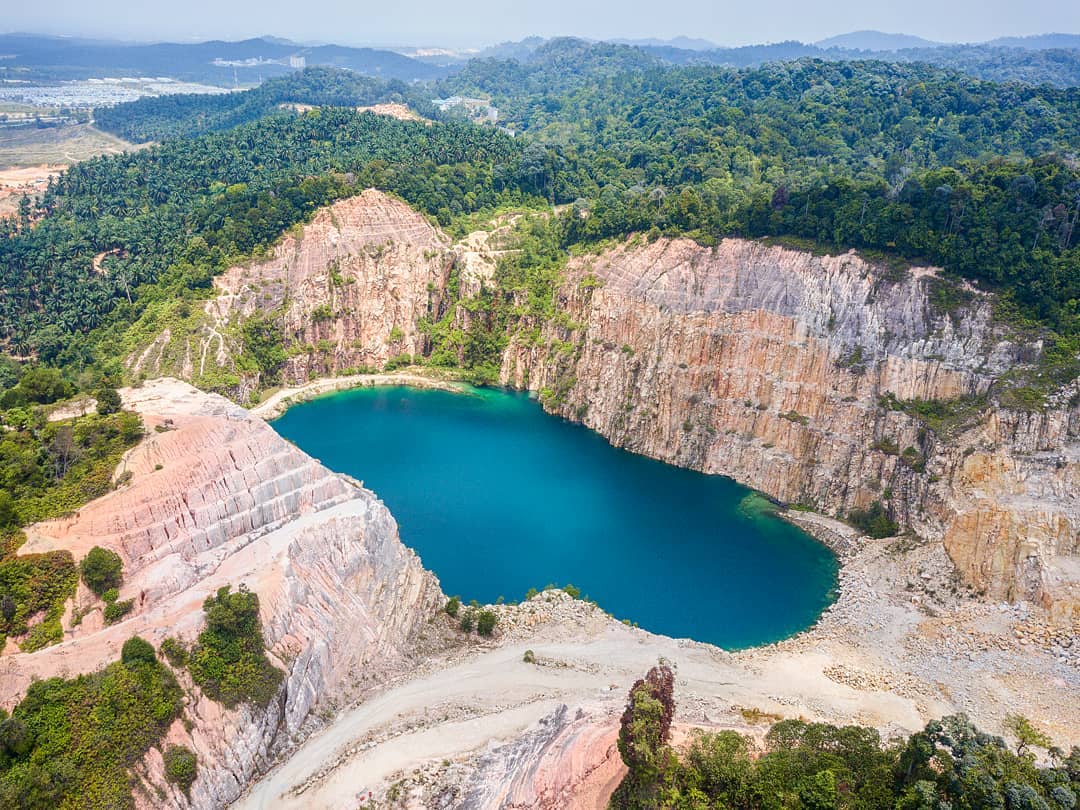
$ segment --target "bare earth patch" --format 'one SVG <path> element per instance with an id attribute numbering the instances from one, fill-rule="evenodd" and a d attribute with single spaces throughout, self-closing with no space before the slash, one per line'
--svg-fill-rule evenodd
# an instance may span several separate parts
<path id="1" fill-rule="evenodd" d="M 0 168 L 0 217 L 17 213 L 19 201 L 23 195 L 34 197 L 41 194 L 46 189 L 50 177 L 56 176 L 68 167 L 64 164 L 46 164 L 31 166 Z M 0 139 L 0 150 L 4 142 Z"/>
<path id="2" fill-rule="evenodd" d="M 367 793 L 392 807 L 503 806 L 542 808 L 602 808 L 622 773 L 614 743 L 616 727 L 630 683 L 661 657 L 677 669 L 677 719 L 681 730 L 730 728 L 759 736 L 768 727 L 753 723 L 754 714 L 871 725 L 887 736 L 909 733 L 945 714 L 964 710 L 989 731 L 999 732 L 1006 713 L 1024 713 L 1066 746 L 1080 741 L 1080 650 L 1065 641 L 1037 643 L 1041 633 L 1015 629 L 1041 626 L 1040 609 L 1030 605 L 1006 606 L 972 601 L 954 590 L 954 571 L 939 545 L 913 546 L 865 539 L 845 556 L 840 597 L 813 629 L 781 643 L 740 652 L 726 652 L 710 645 L 658 636 L 624 625 L 597 608 L 550 590 L 519 606 L 493 606 L 500 616 L 496 641 L 474 640 L 460 651 L 431 658 L 412 673 L 343 712 L 247 793 L 239 808 L 352 808 Z M 815 522 L 842 534 L 852 530 L 816 516 Z M 536 664 L 523 661 L 526 649 L 534 652 Z"/>

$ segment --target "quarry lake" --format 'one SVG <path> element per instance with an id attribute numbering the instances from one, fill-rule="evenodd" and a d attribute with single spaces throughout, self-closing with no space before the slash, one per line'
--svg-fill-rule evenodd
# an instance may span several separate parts
<path id="1" fill-rule="evenodd" d="M 341 392 L 296 405 L 273 423 L 276 431 L 331 468 L 360 479 L 386 503 L 399 523 L 401 537 L 439 577 L 444 591 L 470 601 L 520 600 L 530 587 L 571 583 L 609 612 L 658 633 L 740 648 L 779 640 L 812 625 L 833 597 L 839 565 L 831 552 L 799 529 L 770 513 L 765 499 L 731 480 L 674 467 L 611 447 L 597 434 L 547 414 L 526 395 L 483 389 L 464 394 L 404 387 L 378 387 Z"/>

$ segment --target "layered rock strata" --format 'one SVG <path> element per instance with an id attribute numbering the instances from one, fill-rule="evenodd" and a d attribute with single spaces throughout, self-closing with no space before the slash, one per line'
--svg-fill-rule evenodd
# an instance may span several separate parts
<path id="1" fill-rule="evenodd" d="M 268 707 L 225 710 L 187 683 L 189 729 L 177 721 L 169 739 L 189 746 L 199 755 L 200 774 L 189 799 L 193 808 L 218 808 L 233 800 L 252 778 L 307 731 L 314 708 L 330 709 L 408 667 L 416 644 L 443 599 L 436 580 L 399 540 L 395 521 L 383 504 L 356 481 L 333 473 L 279 437 L 269 426 L 221 397 L 208 395 L 175 380 L 161 380 L 124 392 L 125 405 L 142 413 L 149 436 L 129 453 L 117 473 L 131 479 L 110 495 L 94 501 L 70 518 L 32 526 L 23 553 L 66 547 L 78 559 L 96 544 L 115 551 L 124 559 L 124 579 L 119 598 L 134 600 L 134 610 L 122 623 L 103 626 L 100 603 L 80 585 L 76 608 L 87 612 L 76 625 L 69 610 L 64 642 L 33 654 L 15 654 L 0 659 L 0 705 L 9 708 L 18 701 L 33 678 L 91 672 L 117 659 L 123 642 L 136 633 L 157 646 L 168 635 L 192 641 L 204 625 L 201 603 L 223 585 L 244 585 L 259 595 L 264 636 L 272 661 L 287 673 L 281 691 Z M 138 796 L 150 806 L 158 806 L 157 790 L 166 791 L 175 807 L 190 803 L 164 781 L 159 753 L 153 750 L 140 770 L 146 788 Z"/>
<path id="2" fill-rule="evenodd" d="M 1065 626 L 1080 620 L 1080 395 L 1075 381 L 1038 413 L 1009 410 L 993 405 L 1001 376 L 1038 358 L 1040 344 L 1013 339 L 992 317 L 992 298 L 968 287 L 949 312 L 934 306 L 943 282 L 932 267 L 898 271 L 864 261 L 854 253 L 826 257 L 747 240 L 727 239 L 711 249 L 685 239 L 635 240 L 600 254 L 572 259 L 558 295 L 558 320 L 524 326 L 529 339 L 511 340 L 502 357 L 501 382 L 537 392 L 549 410 L 587 425 L 621 447 L 694 469 L 728 475 L 777 499 L 840 516 L 881 501 L 902 527 L 944 544 L 969 587 L 995 599 L 1038 601 Z M 281 373 L 286 384 L 300 384 L 323 375 L 382 365 L 391 358 L 430 350 L 420 325 L 443 315 L 452 296 L 468 298 L 490 283 L 504 240 L 473 234 L 456 245 L 407 205 L 371 189 L 319 212 L 310 224 L 283 239 L 270 260 L 232 269 L 214 282 L 220 294 L 206 306 L 206 318 L 196 336 L 164 333 L 129 361 L 144 374 L 171 367 L 192 381 L 218 366 L 235 369 L 243 348 L 237 326 L 254 315 L 270 317 L 283 329 L 290 355 Z M 948 428 L 931 429 L 903 403 L 933 401 L 951 414 Z M 243 375 L 235 394 L 243 400 L 259 381 Z M 471 314 L 463 307 L 455 327 L 468 328 Z"/>

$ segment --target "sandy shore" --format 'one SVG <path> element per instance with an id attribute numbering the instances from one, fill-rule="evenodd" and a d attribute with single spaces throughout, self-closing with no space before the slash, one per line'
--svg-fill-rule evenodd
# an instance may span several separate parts
<path id="1" fill-rule="evenodd" d="M 279 417 L 290 407 L 328 393 L 363 387 L 402 385 L 459 392 L 465 390 L 465 384 L 455 380 L 417 372 L 414 368 L 397 372 L 354 375 L 316 379 L 297 387 L 282 388 L 251 409 L 250 413 L 268 421 Z"/>

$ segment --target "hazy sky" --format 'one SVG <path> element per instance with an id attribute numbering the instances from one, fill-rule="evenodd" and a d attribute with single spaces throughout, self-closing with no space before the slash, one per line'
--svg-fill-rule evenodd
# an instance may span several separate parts
<path id="1" fill-rule="evenodd" d="M 843 32 L 869 28 L 949 41 L 977 41 L 1005 35 L 1080 31 L 1080 1 L 1064 0 L 832 0 L 826 3 L 789 0 L 528 0 L 290 0 L 0 0 L 0 30 L 100 36 L 125 39 L 173 40 L 245 37 L 268 34 L 304 41 L 317 40 L 344 44 L 481 45 L 537 34 L 544 36 L 568 34 L 598 38 L 695 36 L 730 45 L 795 39 L 812 41 Z"/>

